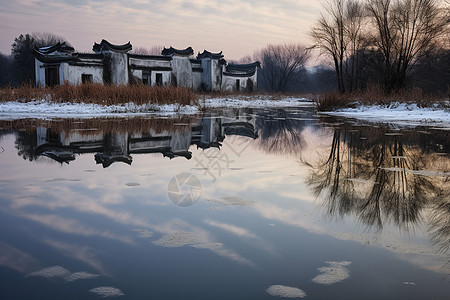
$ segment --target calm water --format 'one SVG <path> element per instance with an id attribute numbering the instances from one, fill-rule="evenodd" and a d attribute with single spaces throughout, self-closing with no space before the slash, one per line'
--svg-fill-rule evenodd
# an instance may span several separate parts
<path id="1" fill-rule="evenodd" d="M 0 299 L 98 299 L 104 297 L 117 297 L 121 299 L 276 299 L 282 297 L 317 299 L 449 299 L 450 291 L 450 144 L 449 131 L 432 128 L 400 129 L 347 122 L 317 116 L 309 108 L 271 110 L 239 109 L 213 112 L 191 117 L 118 120 L 113 119 L 44 121 L 40 120 L 3 121 L 0 125 Z"/>

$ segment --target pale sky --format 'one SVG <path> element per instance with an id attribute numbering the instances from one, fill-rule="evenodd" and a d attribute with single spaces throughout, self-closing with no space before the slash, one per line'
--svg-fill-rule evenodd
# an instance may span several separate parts
<path id="1" fill-rule="evenodd" d="M 238 59 L 247 55 L 252 55 L 254 51 L 270 44 L 296 42 L 310 45 L 308 34 L 311 27 L 320 15 L 321 0 L 221 0 L 131 0 L 127 1 L 101 0 L 61 0 L 57 1 L 45 0 L 0 0 L 0 52 L 9 55 L 14 38 L 21 34 L 37 32 L 48 32 L 65 37 L 79 52 L 91 52 L 93 43 L 105 39 L 114 44 L 123 44 L 130 41 L 134 48 L 141 47 L 149 48 L 158 45 L 183 49 L 191 45 L 196 53 L 205 49 L 214 52 L 222 51 L 226 59 Z"/>

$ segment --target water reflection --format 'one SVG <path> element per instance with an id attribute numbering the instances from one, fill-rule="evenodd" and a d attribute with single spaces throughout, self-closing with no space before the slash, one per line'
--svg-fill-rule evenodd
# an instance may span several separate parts
<path id="1" fill-rule="evenodd" d="M 385 224 L 392 224 L 404 231 L 413 230 L 421 221 L 426 221 L 432 233 L 431 238 L 444 251 L 448 251 L 450 236 L 449 232 L 450 220 L 448 199 L 450 195 L 450 161 L 448 153 L 448 135 L 444 132 L 419 132 L 411 130 L 396 131 L 381 127 L 353 126 L 345 124 L 328 129 L 332 136 L 330 146 L 322 152 L 314 162 L 303 159 L 304 163 L 311 167 L 312 171 L 308 179 L 308 184 L 316 195 L 323 199 L 323 204 L 328 216 L 338 218 L 349 216 L 355 217 L 368 227 L 381 231 Z"/>
<path id="2" fill-rule="evenodd" d="M 368 276 L 407 298 L 399 286 L 420 284 L 422 294 L 430 293 L 447 269 L 442 269 L 442 261 L 447 259 L 450 236 L 449 185 L 450 167 L 448 134 L 437 130 L 420 131 L 402 130 L 318 120 L 309 109 L 275 110 L 236 109 L 210 112 L 190 117 L 117 120 L 113 119 L 44 121 L 40 120 L 24 120 L 0 123 L 0 136 L 11 133 L 2 144 L 7 149 L 0 162 L 7 170 L 1 179 L 0 212 L 5 230 L 0 231 L 0 265 L 24 274 L 15 282 L 48 278 L 70 286 L 84 282 L 86 287 L 78 298 L 116 296 L 135 298 L 136 294 L 167 298 L 181 298 L 200 293 L 192 287 L 199 282 L 210 288 L 209 298 L 220 298 L 216 293 L 225 285 L 234 287 L 232 298 L 242 298 L 242 290 L 258 298 L 314 295 L 319 298 L 331 298 L 329 286 L 344 288 L 339 297 L 368 298 L 366 290 L 375 286 Z M 170 180 L 185 171 L 199 177 L 204 198 L 192 207 L 180 209 L 167 198 Z M 397 240 L 392 227 L 411 234 L 421 224 L 428 226 L 428 235 L 419 230 L 413 241 Z M 220 158 L 228 170 L 217 181 L 209 182 L 206 170 L 213 172 Z M 321 210 L 317 211 L 313 196 L 318 196 L 330 221 L 321 219 Z M 376 232 L 359 234 L 358 221 Z M 365 245 L 374 236 L 384 248 Z M 436 254 L 427 241 L 428 237 L 444 254 Z M 440 287 L 438 295 L 447 295 L 448 287 Z M 346 218 L 342 227 L 334 221 Z M 179 284 L 176 290 L 167 282 Z M 144 277 L 153 284 L 142 284 Z"/>
<path id="3" fill-rule="evenodd" d="M 17 131 L 16 146 L 19 156 L 31 161 L 38 160 L 43 157 L 47 157 L 61 164 L 67 164 L 76 159 L 76 154 L 89 153 L 94 153 L 95 162 L 106 168 L 117 162 L 121 162 L 131 165 L 133 160 L 132 155 L 146 153 L 159 153 L 170 159 L 181 157 L 192 159 L 192 152 L 188 150 L 191 145 L 195 145 L 199 148 L 204 149 L 214 148 L 220 149 L 225 138 L 234 136 L 258 140 L 259 148 L 266 152 L 278 154 L 283 153 L 297 153 L 303 147 L 303 143 L 301 132 L 309 120 L 298 119 L 298 111 L 289 112 L 285 110 L 269 111 L 255 111 L 251 109 L 236 109 L 231 111 L 216 113 L 206 113 L 201 116 L 191 118 L 187 117 L 176 119 L 136 119 L 126 120 L 121 124 L 116 120 L 86 120 L 82 121 L 64 120 L 53 122 L 27 123 L 22 120 L 16 121 L 10 126 L 14 128 L 23 128 Z"/>

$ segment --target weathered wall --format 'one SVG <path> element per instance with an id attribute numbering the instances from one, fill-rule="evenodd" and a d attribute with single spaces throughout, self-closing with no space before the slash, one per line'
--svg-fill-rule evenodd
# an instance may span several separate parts
<path id="1" fill-rule="evenodd" d="M 192 66 L 189 58 L 187 57 L 173 56 L 172 61 L 172 72 L 173 76 L 172 81 L 175 77 L 176 81 L 176 82 L 171 81 L 171 84 L 181 87 L 191 88 L 193 87 L 193 83 Z"/>
<path id="2" fill-rule="evenodd" d="M 220 64 L 218 59 L 212 59 L 211 62 L 211 91 L 219 91 L 221 90 L 222 80 L 222 65 Z"/>
<path id="3" fill-rule="evenodd" d="M 145 59 L 131 58 L 130 56 L 129 61 L 130 67 L 133 68 L 137 67 L 142 68 L 169 68 L 172 66 L 171 65 L 170 61 L 163 60 L 149 59 Z"/>
<path id="4" fill-rule="evenodd" d="M 65 62 L 64 71 L 64 80 L 73 85 L 77 85 L 82 83 L 82 75 L 87 74 L 92 75 L 92 83 L 103 83 L 103 68 L 99 66 L 84 66 L 70 65 Z"/>
<path id="5" fill-rule="evenodd" d="M 44 87 L 45 85 L 45 70 L 43 67 L 44 64 L 35 58 L 35 72 L 36 86 L 40 87 Z"/>
<path id="6" fill-rule="evenodd" d="M 161 75 L 162 73 L 162 82 L 164 86 L 169 86 L 171 83 L 171 72 L 169 71 L 152 71 L 151 74 L 151 85 L 154 86 L 156 85 L 156 74 L 160 73 Z"/>
<path id="7" fill-rule="evenodd" d="M 222 82 L 222 91 L 232 92 L 236 92 L 237 91 L 236 86 L 236 80 L 239 80 L 239 91 L 242 92 L 252 92 L 257 91 L 257 71 L 253 76 L 249 77 L 243 77 L 235 76 L 223 75 Z M 250 83 L 249 85 L 249 80 L 253 83 L 253 87 L 252 88 Z"/>
<path id="8" fill-rule="evenodd" d="M 110 66 L 111 78 L 111 83 L 116 85 L 127 84 L 129 83 L 128 64 L 128 58 L 126 53 L 106 52 L 105 55 L 108 59 Z"/>
<path id="9" fill-rule="evenodd" d="M 203 58 L 205 59 L 202 59 L 202 69 L 203 67 L 202 80 L 203 87 L 206 91 L 210 91 L 211 89 L 212 76 L 211 65 L 211 59 L 207 58 Z"/>
<path id="10" fill-rule="evenodd" d="M 35 82 L 38 87 L 42 87 L 46 86 L 45 70 L 45 66 L 46 64 L 40 61 L 35 58 L 35 74 L 36 78 Z M 63 84 L 65 79 L 64 76 L 64 69 L 66 65 L 67 67 L 67 63 L 60 63 L 58 68 L 59 70 L 59 80 L 60 84 Z"/>

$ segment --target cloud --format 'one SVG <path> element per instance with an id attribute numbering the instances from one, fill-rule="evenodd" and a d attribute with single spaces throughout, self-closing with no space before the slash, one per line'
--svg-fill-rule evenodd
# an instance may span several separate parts
<path id="1" fill-rule="evenodd" d="M 191 45 L 200 52 L 204 47 L 214 50 L 224 50 L 224 54 L 230 58 L 237 58 L 247 55 L 269 43 L 274 43 L 305 40 L 307 29 L 319 15 L 320 1 L 304 3 L 289 0 L 273 1 L 206 1 L 202 0 L 188 1 L 173 0 L 163 1 L 147 1 L 137 0 L 124 2 L 114 1 L 100 1 L 86 0 L 54 2 L 42 1 L 23 1 L 6 2 L 0 13 L 0 28 L 4 28 L 0 33 L 5 33 L 4 37 L 16 36 L 31 30 L 52 32 L 66 37 L 78 49 L 87 50 L 91 48 L 94 41 L 104 38 L 120 42 L 131 40 L 133 44 L 144 46 L 163 44 L 184 47 Z M 13 39 L 1 42 L 0 51 L 7 51 Z"/>
<path id="2" fill-rule="evenodd" d="M 165 233 L 162 237 L 152 243 L 159 246 L 172 248 L 177 247 L 190 246 L 199 249 L 207 249 L 218 255 L 248 266 L 255 266 L 253 262 L 234 251 L 226 248 L 222 243 L 218 242 L 206 231 L 198 227 L 193 226 L 181 220 L 172 220 L 174 221 L 157 226 L 156 231 Z"/>
<path id="3" fill-rule="evenodd" d="M 126 243 L 132 243 L 131 238 L 117 235 L 105 230 L 104 231 L 100 230 L 87 226 L 80 222 L 74 219 L 65 218 L 55 215 L 33 214 L 22 214 L 21 216 L 26 218 L 37 222 L 47 226 L 55 230 L 60 231 L 66 233 L 87 236 L 99 236 L 105 238 L 116 240 Z"/>
<path id="4" fill-rule="evenodd" d="M 85 263 L 98 271 L 103 275 L 110 276 L 109 272 L 107 272 L 105 268 L 101 262 L 97 258 L 95 252 L 91 247 L 87 246 L 82 246 L 54 240 L 50 239 L 46 239 L 44 242 L 59 251 L 66 256 L 76 259 Z M 83 275 L 78 274 L 79 277 Z"/>
<path id="5" fill-rule="evenodd" d="M 27 253 L 20 250 L 4 242 L 0 241 L 0 265 L 10 268 L 16 271 L 23 273 L 28 273 L 32 269 L 39 265 L 39 262 Z"/>
<path id="6" fill-rule="evenodd" d="M 240 237 L 250 238 L 255 239 L 259 239 L 257 236 L 248 230 L 244 228 L 240 227 L 230 224 L 223 223 L 207 219 L 208 220 L 204 220 L 205 223 L 211 226 L 213 226 L 224 230 Z"/>

